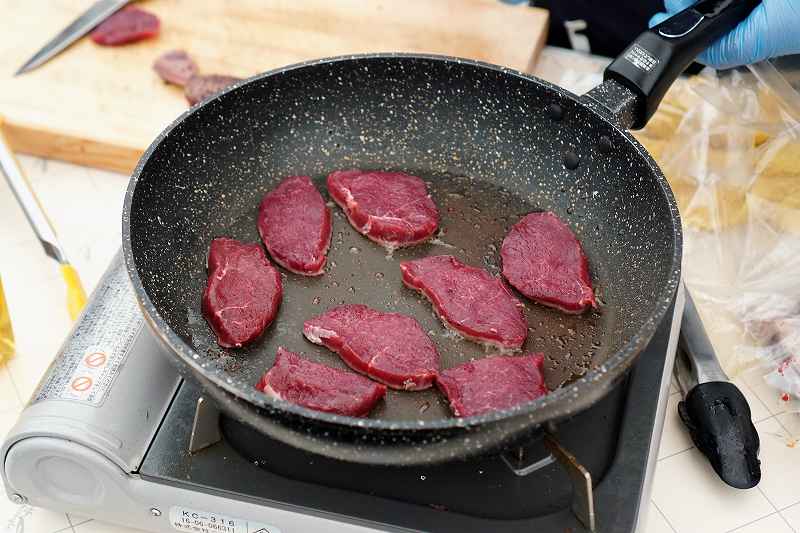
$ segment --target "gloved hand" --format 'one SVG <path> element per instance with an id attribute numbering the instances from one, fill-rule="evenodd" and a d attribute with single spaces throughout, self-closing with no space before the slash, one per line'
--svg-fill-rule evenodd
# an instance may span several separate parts
<path id="1" fill-rule="evenodd" d="M 800 53 L 800 0 L 762 0 L 745 21 L 715 43 L 698 57 L 698 61 L 712 67 L 719 69 L 754 63 L 763 60 L 784 55 Z M 668 13 L 657 13 L 650 21 L 651 27 L 661 22 L 670 16 L 694 4 L 697 0 L 665 0 L 665 7 Z"/>

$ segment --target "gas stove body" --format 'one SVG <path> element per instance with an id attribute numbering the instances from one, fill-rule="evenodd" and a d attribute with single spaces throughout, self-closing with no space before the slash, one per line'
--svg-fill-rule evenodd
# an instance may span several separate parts
<path id="1" fill-rule="evenodd" d="M 192 383 L 184 382 L 145 325 L 118 255 L 100 282 L 90 302 L 3 445 L 3 481 L 11 501 L 82 515 L 160 533 L 179 531 L 198 533 L 343 533 L 386 531 L 509 531 L 587 531 L 569 507 L 569 489 L 557 490 L 570 480 L 539 441 L 499 455 L 428 468 L 390 469 L 353 465 L 311 455 L 265 438 L 229 419 L 221 418 L 223 439 L 196 453 L 189 453 L 200 392 Z M 600 454 L 608 459 L 595 465 L 587 455 L 587 468 L 595 478 L 594 498 L 598 532 L 636 532 L 643 501 L 647 503 L 674 358 L 682 301 L 676 301 L 672 319 L 663 325 L 621 388 L 563 430 L 568 442 L 569 428 L 585 428 L 614 412 L 612 448 Z M 547 498 L 547 503 L 502 505 L 504 501 Z"/>

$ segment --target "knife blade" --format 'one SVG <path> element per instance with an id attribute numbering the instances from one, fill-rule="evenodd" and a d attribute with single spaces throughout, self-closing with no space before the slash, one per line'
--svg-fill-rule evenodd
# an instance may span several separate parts
<path id="1" fill-rule="evenodd" d="M 61 52 L 89 32 L 100 23 L 130 2 L 132 0 L 99 0 L 60 32 L 16 71 L 15 76 L 37 68 Z"/>
<path id="2" fill-rule="evenodd" d="M 66 262 L 66 256 L 52 225 L 21 168 L 8 143 L 2 130 L 0 130 L 0 170 L 5 177 L 11 189 L 42 246 L 46 254 L 60 263 Z M 3 118 L 0 116 L 0 128 L 3 124 Z"/>

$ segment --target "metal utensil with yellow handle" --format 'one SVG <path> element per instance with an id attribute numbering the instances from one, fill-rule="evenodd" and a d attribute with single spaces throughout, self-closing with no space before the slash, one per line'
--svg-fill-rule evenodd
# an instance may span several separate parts
<path id="1" fill-rule="evenodd" d="M 68 260 L 51 223 L 22 170 L 7 141 L 2 130 L 3 120 L 0 116 L 0 167 L 42 246 L 47 255 L 59 262 L 62 276 L 67 288 L 67 305 L 70 316 L 73 320 L 77 319 L 86 302 L 86 295 L 81 283 L 77 272 Z"/>
<path id="2" fill-rule="evenodd" d="M 15 354 L 15 346 L 14 337 L 9 314 L 5 299 L 2 281 L 0 278 L 0 365 L 3 364 Z"/>

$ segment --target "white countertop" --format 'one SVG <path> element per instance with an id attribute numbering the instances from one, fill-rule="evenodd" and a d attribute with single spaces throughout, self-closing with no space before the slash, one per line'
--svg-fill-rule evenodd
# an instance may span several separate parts
<path id="1" fill-rule="evenodd" d="M 777 393 L 768 388 L 756 372 L 736 381 L 750 401 L 754 421 L 761 437 L 762 483 L 756 488 L 745 492 L 729 488 L 718 479 L 705 459 L 692 445 L 677 416 L 678 391 L 672 386 L 650 506 L 644 533 L 721 533 L 731 531 L 746 533 L 781 533 L 800 532 L 800 491 L 796 482 L 800 477 L 800 445 L 795 446 L 795 437 L 800 438 L 800 417 L 787 412 Z M 17 342 L 17 355 L 0 372 L 0 434 L 6 434 L 71 327 L 64 302 L 64 287 L 56 264 L 45 256 L 4 180 L 0 181 L 0 269 Z M 120 244 L 120 215 L 127 176 L 31 157 L 20 157 L 21 163 L 52 220 L 71 260 L 78 270 L 88 292 L 94 287 Z M 34 533 L 77 532 L 119 533 L 136 531 L 82 517 L 14 504 L 0 496 L 0 524 L 4 531 Z"/>

